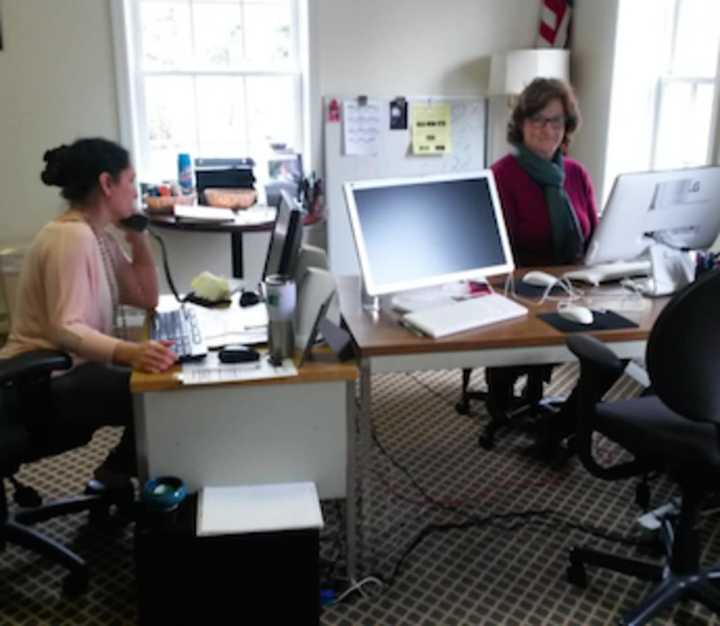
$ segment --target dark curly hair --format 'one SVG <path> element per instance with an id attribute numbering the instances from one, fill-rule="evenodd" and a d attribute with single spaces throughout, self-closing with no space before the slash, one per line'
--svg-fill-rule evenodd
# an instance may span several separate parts
<path id="1" fill-rule="evenodd" d="M 523 134 L 522 129 L 524 121 L 541 111 L 550 101 L 557 99 L 561 101 L 565 116 L 565 128 L 562 145 L 565 149 L 569 146 L 573 134 L 579 127 L 581 123 L 581 117 L 578 104 L 572 87 L 561 80 L 545 78 L 536 78 L 523 90 L 513 111 L 507 129 L 507 141 L 513 145 L 519 145 L 523 143 Z"/>
<path id="2" fill-rule="evenodd" d="M 130 166 L 129 152 L 115 142 L 101 138 L 84 138 L 76 141 L 69 146 L 64 144 L 44 152 L 43 159 L 46 164 L 40 179 L 47 185 L 61 187 L 61 195 L 70 202 L 83 202 L 97 186 L 100 174 L 108 172 L 115 180 L 121 172 Z"/>

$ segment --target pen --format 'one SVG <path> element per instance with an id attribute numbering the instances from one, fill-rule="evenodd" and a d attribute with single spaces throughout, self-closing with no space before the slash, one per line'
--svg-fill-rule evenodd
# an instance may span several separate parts
<path id="1" fill-rule="evenodd" d="M 425 337 L 425 335 L 418 329 L 411 324 L 404 320 L 398 320 L 399 325 L 415 335 L 419 337 Z"/>

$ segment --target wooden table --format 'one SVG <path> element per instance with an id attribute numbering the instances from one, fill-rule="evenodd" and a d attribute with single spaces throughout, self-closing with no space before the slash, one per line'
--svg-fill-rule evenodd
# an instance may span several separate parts
<path id="1" fill-rule="evenodd" d="M 359 479 L 358 529 L 362 531 L 362 485 L 364 473 L 363 463 L 369 453 L 371 440 L 372 400 L 371 382 L 373 373 L 558 363 L 575 360 L 565 344 L 567 335 L 555 329 L 537 317 L 538 313 L 555 311 L 557 302 L 547 302 L 541 305 L 530 304 L 523 299 L 522 304 L 529 307 L 529 316 L 522 317 L 435 339 L 414 334 L 398 324 L 399 315 L 389 310 L 389 302 L 384 302 L 380 312 L 370 313 L 362 308 L 360 280 L 356 277 L 341 277 L 338 282 L 342 317 L 355 342 L 360 361 L 359 435 L 356 468 Z M 638 324 L 638 328 L 598 331 L 592 333 L 608 345 L 622 358 L 643 358 L 648 333 L 669 298 L 644 300 L 644 311 L 621 311 L 622 315 Z M 608 292 L 608 288 L 595 288 L 589 294 L 599 298 Z M 504 276 L 493 280 L 495 290 L 501 293 Z M 537 268 L 558 274 L 567 268 Z M 359 554 L 362 554 L 362 537 L 359 537 Z M 515 280 L 527 271 L 519 269 Z"/>
<path id="2" fill-rule="evenodd" d="M 158 214 L 145 210 L 144 214 L 148 217 L 152 225 L 161 228 L 190 232 L 221 233 L 229 233 L 231 238 L 231 257 L 233 278 L 243 279 L 243 234 L 249 232 L 267 232 L 273 229 L 274 218 L 257 223 L 247 223 L 248 214 L 259 209 L 250 208 L 236 213 L 234 221 L 230 222 L 195 221 L 184 219 L 179 220 L 173 215 Z"/>

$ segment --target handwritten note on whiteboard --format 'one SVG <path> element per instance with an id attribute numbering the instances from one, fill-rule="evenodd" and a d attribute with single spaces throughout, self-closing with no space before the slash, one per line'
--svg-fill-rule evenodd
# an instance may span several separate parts
<path id="1" fill-rule="evenodd" d="M 375 100 L 368 100 L 366 104 L 360 104 L 355 100 L 344 100 L 343 105 L 343 139 L 345 155 L 372 156 L 378 154 L 382 119 L 380 102 Z"/>

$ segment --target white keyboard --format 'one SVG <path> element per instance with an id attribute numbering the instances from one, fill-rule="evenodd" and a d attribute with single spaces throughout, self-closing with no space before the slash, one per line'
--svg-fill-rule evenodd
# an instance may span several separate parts
<path id="1" fill-rule="evenodd" d="M 564 277 L 571 280 L 575 280 L 588 283 L 594 285 L 598 285 L 603 282 L 614 281 L 634 276 L 647 276 L 651 271 L 651 264 L 649 260 L 643 260 L 639 261 L 610 263 L 591 266 L 583 269 L 567 272 Z"/>
<path id="2" fill-rule="evenodd" d="M 441 306 L 406 314 L 402 319 L 405 324 L 435 338 L 475 328 L 522 316 L 527 314 L 527 308 L 499 294 L 489 294 L 468 299 Z"/>

